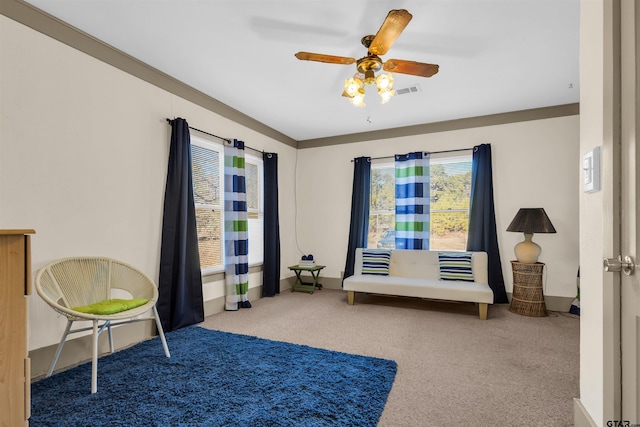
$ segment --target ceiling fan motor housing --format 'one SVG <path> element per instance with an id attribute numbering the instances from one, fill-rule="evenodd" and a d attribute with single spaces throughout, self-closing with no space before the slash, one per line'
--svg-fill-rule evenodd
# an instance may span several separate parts
<path id="1" fill-rule="evenodd" d="M 367 56 L 362 58 L 357 61 L 357 70 L 362 73 L 366 73 L 368 71 L 379 71 L 382 67 L 383 61 L 376 55 L 371 54 Z"/>

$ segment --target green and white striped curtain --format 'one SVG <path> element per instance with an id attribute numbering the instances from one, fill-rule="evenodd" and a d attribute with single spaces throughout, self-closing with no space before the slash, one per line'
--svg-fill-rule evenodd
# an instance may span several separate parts
<path id="1" fill-rule="evenodd" d="M 396 217 L 396 242 L 395 249 L 406 249 L 429 250 L 430 222 L 430 182 L 429 159 L 429 153 L 415 152 L 403 155 L 395 155 Z"/>
<path id="2" fill-rule="evenodd" d="M 235 139 L 231 142 L 225 143 L 224 150 L 225 177 L 224 182 L 224 196 L 225 218 L 224 222 L 225 256 L 225 310 L 238 310 L 238 308 L 250 308 L 251 306 L 248 300 L 248 221 L 246 195 L 245 166 L 244 142 Z"/>

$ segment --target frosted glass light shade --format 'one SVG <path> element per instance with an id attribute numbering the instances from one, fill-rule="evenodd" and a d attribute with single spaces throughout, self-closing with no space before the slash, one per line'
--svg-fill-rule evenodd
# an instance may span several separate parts
<path id="1" fill-rule="evenodd" d="M 349 97 L 353 97 L 364 93 L 363 85 L 363 81 L 357 78 L 350 78 L 345 80 L 344 89 L 346 93 Z"/>

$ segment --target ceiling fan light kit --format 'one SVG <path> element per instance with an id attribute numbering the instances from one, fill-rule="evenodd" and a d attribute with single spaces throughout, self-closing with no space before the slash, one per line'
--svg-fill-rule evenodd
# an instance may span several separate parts
<path id="1" fill-rule="evenodd" d="M 365 85 L 371 85 L 375 84 L 379 95 L 383 104 L 387 102 L 395 95 L 395 91 L 393 89 L 394 78 L 390 73 L 386 74 L 381 74 L 375 77 L 373 71 L 369 70 L 363 74 L 361 73 L 357 73 L 351 78 L 345 80 L 344 87 L 343 96 L 348 97 L 351 103 L 356 106 L 364 106 Z"/>
<path id="2" fill-rule="evenodd" d="M 431 77 L 439 71 L 439 65 L 396 59 L 390 59 L 385 62 L 377 55 L 384 55 L 406 27 L 413 16 L 406 10 L 391 10 L 375 36 L 371 35 L 364 36 L 361 40 L 362 45 L 367 48 L 367 56 L 357 60 L 354 58 L 304 52 L 295 53 L 297 59 L 336 64 L 350 65 L 355 63 L 358 71 L 354 77 L 345 80 L 342 96 L 348 97 L 352 104 L 358 106 L 364 106 L 365 86 L 375 84 L 383 104 L 389 101 L 396 94 L 393 89 L 394 79 L 391 72 L 426 77 Z M 376 78 L 375 73 L 381 70 L 387 71 L 387 74 L 379 74 Z"/>

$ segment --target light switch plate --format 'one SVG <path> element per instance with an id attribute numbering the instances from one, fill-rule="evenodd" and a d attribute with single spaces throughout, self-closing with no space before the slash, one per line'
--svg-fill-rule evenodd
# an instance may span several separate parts
<path id="1" fill-rule="evenodd" d="M 600 147 L 595 147 L 594 149 L 583 156 L 583 162 L 582 166 L 583 172 L 583 185 L 585 193 L 600 191 Z"/>

